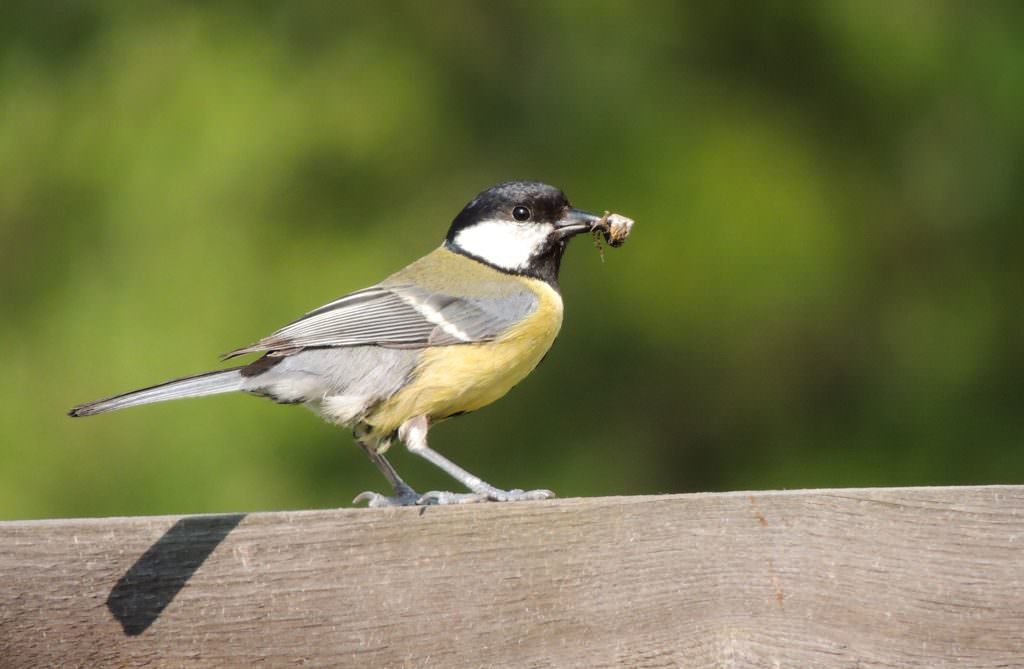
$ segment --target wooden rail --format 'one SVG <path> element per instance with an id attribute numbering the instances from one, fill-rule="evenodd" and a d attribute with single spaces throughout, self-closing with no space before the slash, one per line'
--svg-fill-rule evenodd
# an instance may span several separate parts
<path id="1" fill-rule="evenodd" d="M 0 668 L 13 667 L 712 667 L 860 668 L 876 667 L 1024 667 L 1024 486 L 852 489 L 579 499 L 418 509 L 363 509 L 198 516 L 0 522 Z"/>

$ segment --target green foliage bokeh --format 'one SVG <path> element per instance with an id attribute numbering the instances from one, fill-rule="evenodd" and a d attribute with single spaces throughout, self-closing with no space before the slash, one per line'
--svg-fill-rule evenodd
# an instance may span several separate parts
<path id="1" fill-rule="evenodd" d="M 531 377 L 495 406 L 436 427 L 432 444 L 496 486 L 552 488 L 564 496 L 768 488 L 1019 482 L 1024 478 L 1024 421 L 1021 417 L 1024 206 L 1024 15 L 1018 3 L 846 1 L 823 3 L 527 2 L 241 3 L 9 2 L 0 30 L 0 268 L 4 321 L 0 333 L 0 518 L 334 507 L 384 482 L 347 435 L 305 411 L 239 395 L 163 404 L 73 422 L 64 412 L 79 402 L 217 366 L 217 354 L 258 338 L 312 307 L 377 280 L 438 245 L 451 218 L 476 191 L 509 178 L 536 178 L 556 184 L 582 209 L 619 211 L 638 220 L 629 244 L 600 258 L 586 238 L 573 243 L 562 269 L 566 322 L 551 355 Z M 452 487 L 443 475 L 396 447 L 393 461 L 421 490 Z"/>

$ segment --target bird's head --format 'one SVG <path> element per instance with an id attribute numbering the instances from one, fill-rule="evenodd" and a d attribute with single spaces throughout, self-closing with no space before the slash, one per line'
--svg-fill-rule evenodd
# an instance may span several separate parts
<path id="1" fill-rule="evenodd" d="M 445 241 L 447 248 L 509 273 L 525 275 L 556 283 L 561 258 L 568 240 L 575 235 L 593 231 L 601 217 L 573 208 L 562 190 L 537 181 L 511 181 L 494 186 L 482 192 L 466 205 L 452 223 Z"/>

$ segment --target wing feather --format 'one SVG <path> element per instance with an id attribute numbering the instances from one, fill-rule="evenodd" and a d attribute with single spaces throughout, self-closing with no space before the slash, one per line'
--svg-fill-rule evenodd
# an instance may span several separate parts
<path id="1" fill-rule="evenodd" d="M 537 298 L 526 288 L 490 297 L 458 297 L 410 285 L 377 285 L 342 297 L 314 310 L 255 343 L 229 352 L 224 358 L 265 351 L 288 353 L 304 348 L 373 345 L 396 348 L 410 348 L 478 342 L 492 340 L 536 308 Z"/>

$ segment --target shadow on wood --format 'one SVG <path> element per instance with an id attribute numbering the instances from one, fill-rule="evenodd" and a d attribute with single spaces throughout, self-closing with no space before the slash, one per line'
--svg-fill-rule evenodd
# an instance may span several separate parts
<path id="1" fill-rule="evenodd" d="M 117 582 L 107 598 L 106 604 L 111 613 L 120 623 L 125 633 L 132 636 L 140 634 L 151 625 L 213 551 L 245 516 L 245 514 L 187 517 L 177 521 L 156 543 L 147 550 Z"/>
<path id="2" fill-rule="evenodd" d="M 0 667 L 84 666 L 545 667 L 1024 667 L 1024 486 L 985 487 L 825 490 L 581 499 L 420 509 L 359 509 L 185 517 L 154 517 L 0 522 Z"/>

